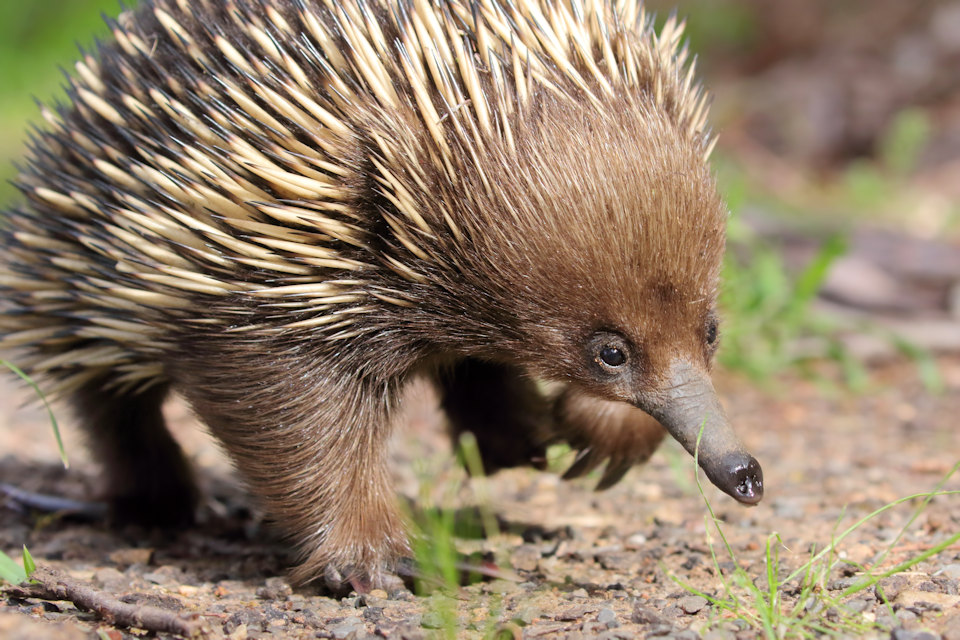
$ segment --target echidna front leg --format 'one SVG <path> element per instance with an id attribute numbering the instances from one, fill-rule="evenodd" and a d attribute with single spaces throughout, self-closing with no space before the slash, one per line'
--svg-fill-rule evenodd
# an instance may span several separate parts
<path id="1" fill-rule="evenodd" d="M 492 473 L 503 468 L 532 465 L 542 469 L 545 462 L 545 450 L 550 420 L 550 405 L 537 388 L 535 382 L 518 369 L 510 366 L 472 359 L 466 359 L 440 372 L 438 381 L 442 395 L 442 406 L 449 419 L 451 435 L 456 442 L 465 431 L 475 435 L 485 472 Z"/>
<path id="2" fill-rule="evenodd" d="M 90 448 L 101 465 L 107 497 L 110 501 L 113 515 L 118 521 L 152 525 L 180 525 L 192 522 L 197 501 L 197 493 L 190 467 L 181 449 L 166 428 L 161 408 L 168 391 L 167 384 L 158 385 L 139 393 L 119 393 L 104 389 L 105 381 L 95 381 L 74 393 L 72 405 L 80 424 L 88 436 Z"/>
<path id="3" fill-rule="evenodd" d="M 644 412 L 626 403 L 603 400 L 587 394 L 574 387 L 568 387 L 556 400 L 554 413 L 556 420 L 556 437 L 567 442 L 579 452 L 574 462 L 564 475 L 565 479 L 575 478 L 584 475 L 605 461 L 607 465 L 603 475 L 596 488 L 602 490 L 616 484 L 631 467 L 648 459 L 660 444 L 667 432 L 655 419 Z"/>
<path id="4" fill-rule="evenodd" d="M 392 409 L 400 383 L 376 381 L 358 376 L 356 367 L 340 369 L 342 362 L 332 364 L 300 353 L 296 346 L 258 343 L 246 347 L 221 344 L 205 358 L 203 345 L 194 345 L 194 355 L 201 358 L 180 369 L 175 377 L 197 413 L 223 445 L 273 521 L 299 548 L 304 562 L 292 571 L 292 580 L 302 583 L 322 577 L 338 586 L 348 583 L 360 590 L 388 583 L 398 559 L 410 555 L 404 524 L 397 511 L 388 471 L 387 451 Z"/>

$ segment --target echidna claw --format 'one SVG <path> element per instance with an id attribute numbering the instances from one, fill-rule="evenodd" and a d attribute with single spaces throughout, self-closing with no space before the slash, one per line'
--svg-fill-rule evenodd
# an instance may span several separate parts
<path id="1" fill-rule="evenodd" d="M 603 475 L 601 479 L 595 487 L 595 491 L 602 491 L 607 489 L 618 483 L 628 471 L 633 467 L 633 462 L 627 459 L 611 459 L 608 463 Z"/>
<path id="2" fill-rule="evenodd" d="M 581 477 L 585 475 L 591 471 L 602 462 L 602 458 L 596 455 L 594 450 L 590 447 L 586 447 L 578 452 L 572 464 L 561 477 L 565 480 L 569 480 Z"/>

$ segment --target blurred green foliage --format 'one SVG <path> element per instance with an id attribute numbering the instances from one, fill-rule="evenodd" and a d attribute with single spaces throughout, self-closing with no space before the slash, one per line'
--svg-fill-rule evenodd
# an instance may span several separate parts
<path id="1" fill-rule="evenodd" d="M 751 49 L 756 41 L 759 29 L 756 20 L 755 8 L 738 0 L 647 0 L 645 3 L 650 11 L 655 14 L 657 27 L 661 26 L 668 16 L 674 13 L 686 23 L 684 34 L 692 52 L 696 54 L 700 52 L 719 52 L 719 56 L 707 56 L 698 60 L 698 68 L 701 73 L 705 70 L 709 70 L 712 59 L 721 57 L 723 51 Z"/>
<path id="2" fill-rule="evenodd" d="M 924 110 L 917 108 L 910 108 L 902 111 L 894 118 L 880 142 L 879 157 L 882 164 L 887 170 L 900 176 L 910 173 L 918 166 L 921 152 L 930 140 L 933 130 L 928 113 Z"/>
<path id="3" fill-rule="evenodd" d="M 35 99 L 47 103 L 62 98 L 64 79 L 61 69 L 70 69 L 79 55 L 78 45 L 90 49 L 97 38 L 109 36 L 101 15 L 118 15 L 123 8 L 117 0 L 43 0 L 39 2 L 0 2 L 0 133 L 0 202 L 7 202 L 16 190 L 7 182 L 16 176 L 12 164 L 22 153 L 29 123 L 40 121 Z"/>
<path id="4" fill-rule="evenodd" d="M 879 141 L 876 157 L 859 159 L 849 163 L 843 171 L 832 194 L 833 206 L 843 208 L 849 212 L 865 211 L 869 214 L 881 211 L 892 202 L 898 202 L 897 195 L 904 191 L 906 181 L 917 168 L 921 153 L 930 140 L 932 133 L 932 126 L 927 112 L 916 108 L 910 108 L 902 111 L 895 116 Z"/>
<path id="5" fill-rule="evenodd" d="M 102 15 L 118 15 L 122 7 L 117 0 L 46 0 L 36 3 L 0 2 L 0 84 L 3 88 L 0 101 L 4 111 L 16 108 L 21 114 L 32 109 L 31 94 L 44 101 L 53 97 L 62 78 L 57 67 L 69 67 L 78 56 L 78 46 L 90 48 L 98 35 L 105 38 L 108 34 Z"/>
<path id="6" fill-rule="evenodd" d="M 753 235 L 735 218 L 731 223 L 731 248 L 725 260 L 723 285 L 720 302 L 729 321 L 725 326 L 719 360 L 726 367 L 744 372 L 760 381 L 775 373 L 802 365 L 805 360 L 827 358 L 840 365 L 846 382 L 855 388 L 864 384 L 863 369 L 849 355 L 835 336 L 836 327 L 813 309 L 817 294 L 835 261 L 846 252 L 846 242 L 842 234 L 829 237 L 809 262 L 800 271 L 791 271 L 774 245 Z M 801 340 L 807 345 L 805 352 L 798 352 L 795 347 Z"/>
<path id="7" fill-rule="evenodd" d="M 723 341 L 717 358 L 725 367 L 743 372 L 757 380 L 766 380 L 772 374 L 795 367 L 807 356 L 826 357 L 844 364 L 845 355 L 833 336 L 835 327 L 815 312 L 813 305 L 833 263 L 846 252 L 846 243 L 842 233 L 826 238 L 817 254 L 799 271 L 790 269 L 777 246 L 769 240 L 761 237 L 742 219 L 742 212 L 755 205 L 760 195 L 756 186 L 751 184 L 747 173 L 732 160 L 721 155 L 716 161 L 724 197 L 732 213 L 728 223 L 728 250 L 724 262 L 720 304 L 724 312 Z M 814 348 L 806 354 L 797 353 L 792 347 L 801 339 Z M 858 370 L 846 371 L 848 382 L 860 378 Z"/>

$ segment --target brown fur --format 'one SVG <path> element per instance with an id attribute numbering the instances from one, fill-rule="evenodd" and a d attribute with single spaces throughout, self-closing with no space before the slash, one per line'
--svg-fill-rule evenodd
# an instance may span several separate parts
<path id="1" fill-rule="evenodd" d="M 475 431 L 491 469 L 538 460 L 548 440 L 567 440 L 585 452 L 573 473 L 610 461 L 601 485 L 616 482 L 631 464 L 648 458 L 664 433 L 652 418 L 627 403 L 657 412 L 691 374 L 704 387 L 715 345 L 711 340 L 726 213 L 704 159 L 710 142 L 703 131 L 700 92 L 687 80 L 673 40 L 656 41 L 642 18 L 613 20 L 611 5 L 592 3 L 589 20 L 606 20 L 612 41 L 598 40 L 594 51 L 619 58 L 617 75 L 603 61 L 586 64 L 570 38 L 569 61 L 526 32 L 501 37 L 488 25 L 483 36 L 495 55 L 480 48 L 468 6 L 453 4 L 435 14 L 462 30 L 430 32 L 452 51 L 448 67 L 441 49 L 417 53 L 408 14 L 435 11 L 424 3 L 230 2 L 155 0 L 114 27 L 119 42 L 86 59 L 71 96 L 75 106 L 49 118 L 54 128 L 38 136 L 20 185 L 28 202 L 6 213 L 0 289 L 12 312 L 0 320 L 5 347 L 21 347 L 21 363 L 73 398 L 107 473 L 120 515 L 181 520 L 195 504 L 189 472 L 159 418 L 160 389 L 176 388 L 218 439 L 273 519 L 304 553 L 296 580 L 329 575 L 377 584 L 409 549 L 388 481 L 385 455 L 402 389 L 411 376 L 425 371 L 439 379 L 454 432 Z M 603 371 L 596 354 L 610 340 L 622 342 L 630 360 L 616 375 Z M 554 409 L 532 381 L 538 377 L 571 385 Z M 177 495 L 161 497 L 155 477 L 163 472 Z M 507 10 L 483 1 L 478 16 Z M 675 382 L 678 361 L 686 377 Z"/>
<path id="2" fill-rule="evenodd" d="M 618 483 L 630 468 L 649 459 L 667 433 L 658 422 L 646 413 L 626 403 L 609 402 L 581 392 L 571 386 L 556 400 L 555 409 L 557 434 L 579 452 L 573 464 L 564 475 L 565 479 L 581 477 L 604 462 L 609 462 L 596 489 L 601 490 Z"/>

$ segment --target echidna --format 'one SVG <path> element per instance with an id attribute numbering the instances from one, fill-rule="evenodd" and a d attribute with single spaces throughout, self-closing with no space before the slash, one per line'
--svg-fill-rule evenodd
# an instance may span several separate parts
<path id="1" fill-rule="evenodd" d="M 717 341 L 716 297 L 727 215 L 706 162 L 713 142 L 705 124 L 705 101 L 672 20 L 657 34 L 636 0 L 149 0 L 111 25 L 114 40 L 77 63 L 68 107 L 43 112 L 49 128 L 36 134 L 19 184 L 26 201 L 3 215 L 0 285 L 2 343 L 49 390 L 70 398 L 104 467 L 117 516 L 147 521 L 181 521 L 193 514 L 195 494 L 188 465 L 164 426 L 159 407 L 170 388 L 180 392 L 223 445 L 272 518 L 298 544 L 304 559 L 293 577 L 340 576 L 361 585 L 379 582 L 409 550 L 389 487 L 385 455 L 401 390 L 413 374 L 437 378 L 454 432 L 474 430 L 492 467 L 516 464 L 538 454 L 548 440 L 565 439 L 581 450 L 570 476 L 609 462 L 600 485 L 610 485 L 657 446 L 665 428 L 692 453 L 699 442 L 699 463 L 718 488 L 750 505 L 763 494 L 760 467 L 735 438 L 708 377 Z M 556 380 L 565 389 L 554 398 L 542 397 L 535 380 Z"/>

